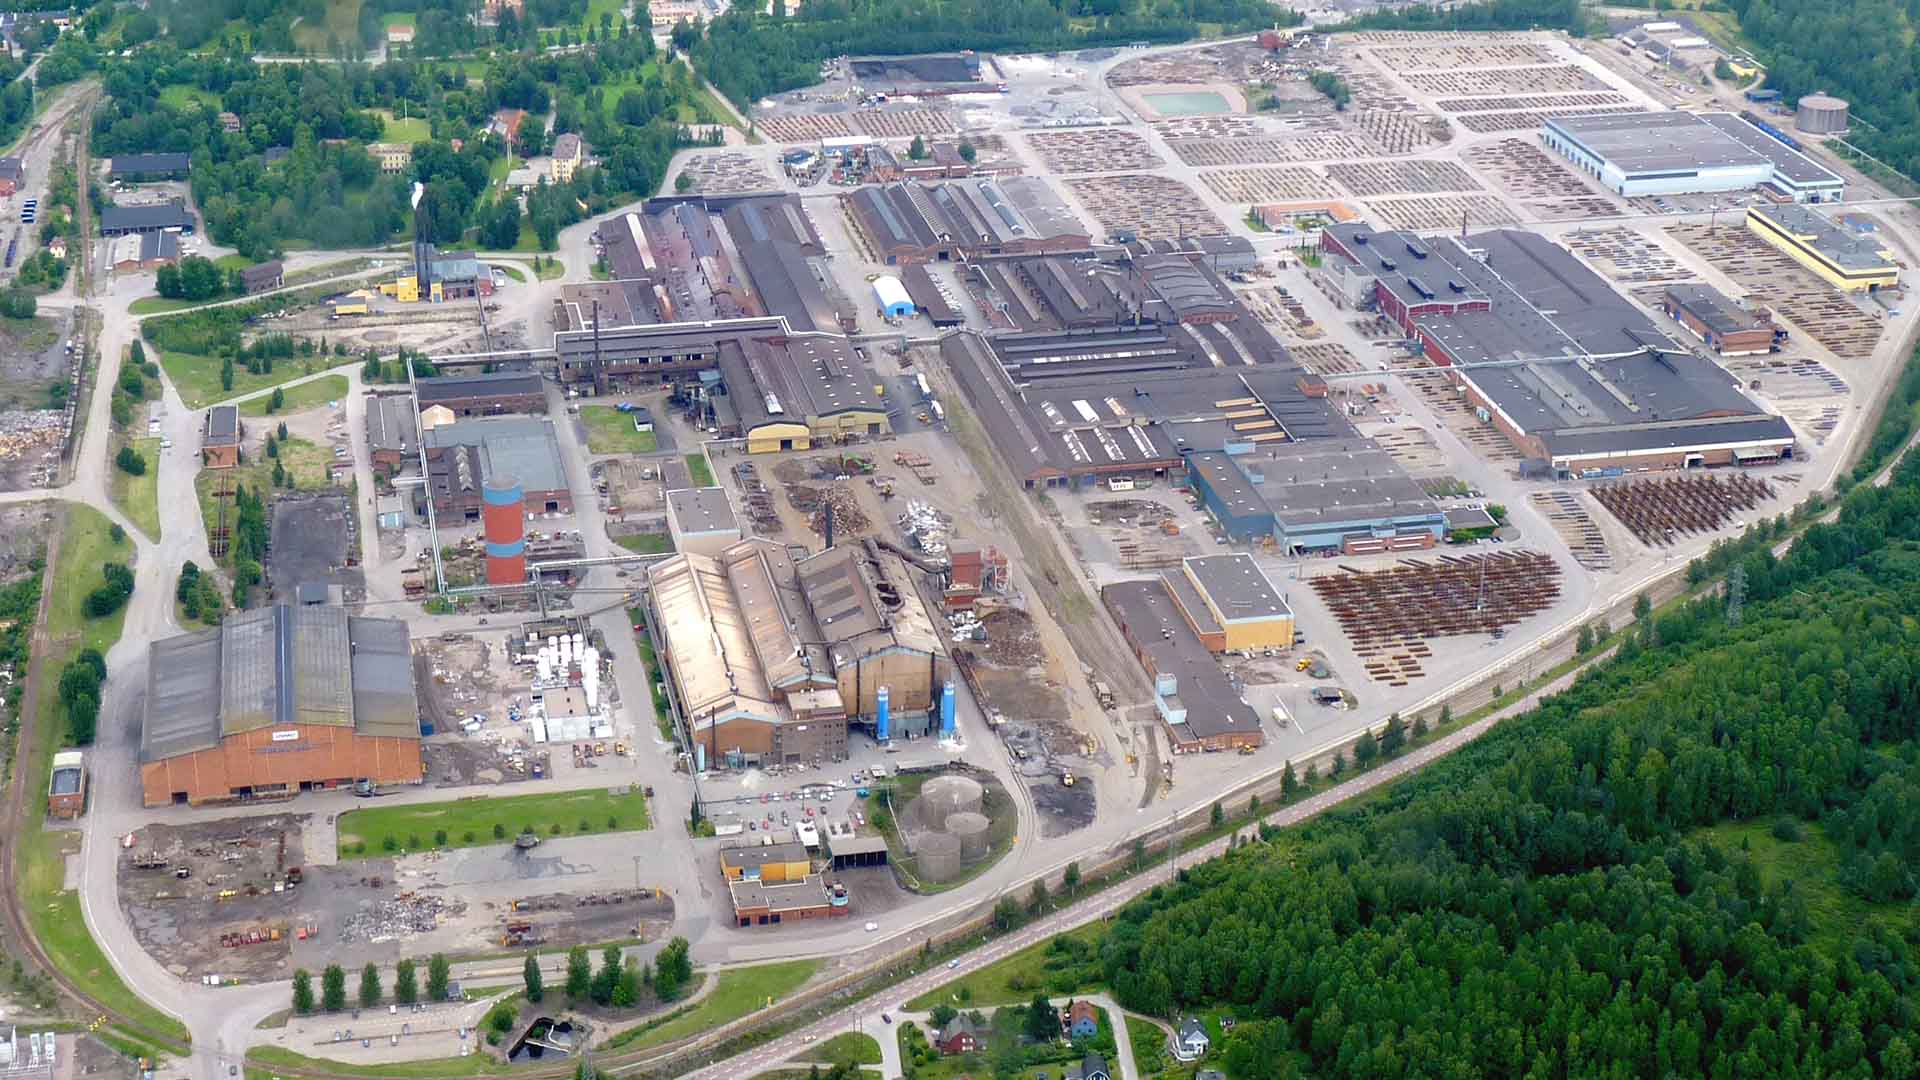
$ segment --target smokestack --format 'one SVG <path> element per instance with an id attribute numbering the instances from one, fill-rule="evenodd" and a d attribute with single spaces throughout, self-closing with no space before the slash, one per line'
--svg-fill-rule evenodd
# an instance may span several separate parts
<path id="1" fill-rule="evenodd" d="M 414 236 L 413 249 L 416 283 L 421 299 L 430 299 L 432 245 L 430 241 L 431 229 L 431 217 L 428 207 L 424 202 L 424 185 L 416 180 L 413 186 L 410 202 L 414 219 Z"/>
<path id="2" fill-rule="evenodd" d="M 824 513 L 824 537 L 826 549 L 831 550 L 835 543 L 835 518 L 833 504 L 829 501 L 825 504 Z"/>
<path id="3" fill-rule="evenodd" d="M 488 479 L 483 489 L 483 531 L 487 585 L 521 585 L 526 579 L 524 491 L 518 481 L 509 476 L 496 476 Z"/>

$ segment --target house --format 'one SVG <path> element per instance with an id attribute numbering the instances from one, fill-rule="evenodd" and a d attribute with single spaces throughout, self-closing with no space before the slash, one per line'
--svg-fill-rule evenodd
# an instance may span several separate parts
<path id="1" fill-rule="evenodd" d="M 86 801 L 86 771 L 83 751 L 77 750 L 63 750 L 55 753 L 48 791 L 48 814 L 52 817 L 71 820 L 78 817 L 84 812 Z"/>
<path id="2" fill-rule="evenodd" d="M 386 39 L 389 45 L 411 45 L 415 38 L 415 27 L 411 24 L 397 23 L 386 27 Z"/>
<path id="3" fill-rule="evenodd" d="M 240 272 L 244 290 L 248 295 L 280 287 L 284 284 L 284 264 L 279 260 L 273 260 L 243 268 Z"/>
<path id="4" fill-rule="evenodd" d="M 1081 1062 L 1070 1065 L 1063 1071 L 1063 1080 L 1112 1080 L 1112 1076 L 1103 1057 L 1097 1053 L 1089 1052 Z"/>
<path id="5" fill-rule="evenodd" d="M 978 1051 L 982 1043 L 979 1028 L 964 1013 L 956 1016 L 939 1031 L 935 1044 L 942 1055 L 952 1056 Z"/>
<path id="6" fill-rule="evenodd" d="M 1196 1018 L 1188 1017 L 1182 1019 L 1177 1026 L 1175 1035 L 1170 1038 L 1170 1051 L 1176 1059 L 1183 1062 L 1195 1061 L 1205 1056 L 1210 1046 L 1210 1038 L 1204 1024 Z"/>
<path id="7" fill-rule="evenodd" d="M 177 264 L 180 257 L 179 232 L 170 230 L 161 232 L 126 233 L 118 236 L 113 240 L 111 260 L 114 271 L 121 273 L 154 270 L 161 266 Z"/>
<path id="8" fill-rule="evenodd" d="M 520 129 L 527 115 L 526 110 L 514 108 L 502 108 L 494 113 L 490 126 L 491 130 L 502 137 L 510 152 L 518 147 Z"/>
<path id="9" fill-rule="evenodd" d="M 0 196 L 9 196 L 17 192 L 24 184 L 24 164 L 21 158 L 12 156 L 0 157 Z"/>
<path id="10" fill-rule="evenodd" d="M 1061 1023 L 1063 1035 L 1071 1039 L 1097 1036 L 1099 1024 L 1099 1009 L 1085 1000 L 1074 1000 L 1061 1010 Z"/>
<path id="11" fill-rule="evenodd" d="M 576 171 L 585 161 L 585 144 L 579 135 L 569 132 L 557 136 L 553 142 L 551 158 L 551 173 L 554 183 L 566 183 L 571 181 Z"/>
<path id="12" fill-rule="evenodd" d="M 224 132 L 237 135 L 242 129 L 242 121 L 238 115 L 230 111 L 222 111 L 217 114 L 217 119 Z"/>
<path id="13" fill-rule="evenodd" d="M 395 174 L 407 171 L 411 164 L 411 145 L 398 143 L 369 143 L 366 150 L 376 160 L 383 174 Z"/>
<path id="14" fill-rule="evenodd" d="M 215 405 L 207 411 L 203 432 L 202 445 L 204 466 L 210 469 L 232 468 L 238 465 L 242 433 L 237 405 Z"/>

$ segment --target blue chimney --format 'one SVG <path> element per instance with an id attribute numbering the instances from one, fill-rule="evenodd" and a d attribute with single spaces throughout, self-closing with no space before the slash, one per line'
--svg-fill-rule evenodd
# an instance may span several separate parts
<path id="1" fill-rule="evenodd" d="M 956 727 L 955 710 L 956 691 L 954 682 L 949 680 L 944 683 L 940 699 L 939 710 L 941 739 L 951 740 L 954 736 Z"/>
<path id="2" fill-rule="evenodd" d="M 890 741 L 890 692 L 888 687 L 882 686 L 878 688 L 876 699 L 876 740 L 883 744 Z"/>

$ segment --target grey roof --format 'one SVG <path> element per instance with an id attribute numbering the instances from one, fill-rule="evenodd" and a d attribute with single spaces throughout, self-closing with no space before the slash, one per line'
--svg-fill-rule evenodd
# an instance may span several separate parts
<path id="1" fill-rule="evenodd" d="M 1894 261 L 1882 254 L 1882 245 L 1875 240 L 1860 235 L 1803 206 L 1796 204 L 1750 206 L 1747 212 L 1799 237 L 1811 237 L 1806 243 L 1825 259 L 1844 272 L 1852 273 L 1894 269 Z"/>
<path id="2" fill-rule="evenodd" d="M 1290 608 L 1250 554 L 1234 553 L 1185 558 L 1183 563 L 1228 621 L 1268 618 L 1291 615 Z"/>
<path id="3" fill-rule="evenodd" d="M 791 243 L 772 239 L 759 243 L 741 242 L 738 249 L 744 269 L 759 298 L 760 305 L 767 314 L 785 316 L 794 330 L 836 332 L 840 329 L 840 313 L 826 294 L 809 263 L 804 249 Z"/>
<path id="4" fill-rule="evenodd" d="M 1164 580 L 1158 578 L 1111 583 L 1101 589 L 1103 599 L 1117 612 L 1132 641 L 1152 657 L 1154 673 L 1175 677 L 1175 698 L 1186 711 L 1185 726 L 1197 739 L 1248 731 L 1261 735 L 1257 714 L 1240 697 L 1219 664 L 1178 612 Z"/>
<path id="5" fill-rule="evenodd" d="M 900 280 L 918 309 L 925 314 L 936 327 L 956 325 L 963 321 L 961 315 L 947 300 L 939 289 L 924 265 L 911 263 L 900 268 Z"/>
<path id="6" fill-rule="evenodd" d="M 1695 114 L 1675 111 L 1651 111 L 1576 117 L 1548 117 L 1546 127 L 1610 163 L 1629 176 L 1692 169 L 1756 166 L 1767 163 L 1767 158 Z"/>
<path id="7" fill-rule="evenodd" d="M 179 240 L 179 233 L 171 231 L 141 233 L 140 258 L 142 262 L 160 259 L 178 259 L 180 253 Z"/>
<path id="8" fill-rule="evenodd" d="M 868 362 L 855 353 L 845 338 L 831 335 L 794 334 L 781 345 L 774 339 L 743 337 L 721 342 L 718 352 L 720 371 L 746 429 L 777 421 L 804 423 L 811 417 L 825 417 L 856 410 L 886 412 L 886 402 L 874 394 L 876 379 Z"/>
<path id="9" fill-rule="evenodd" d="M 1845 184 L 1841 177 L 1804 154 L 1791 148 L 1733 113 L 1703 113 L 1698 118 L 1728 137 L 1772 162 L 1776 177 L 1785 178 L 1790 186 L 1839 187 Z"/>
<path id="10" fill-rule="evenodd" d="M 415 380 L 415 395 L 421 407 L 444 401 L 478 397 L 499 396 L 544 395 L 544 382 L 538 372 L 522 371 L 504 371 L 469 375 L 440 376 Z"/>
<path id="11" fill-rule="evenodd" d="M 145 153 L 141 154 L 116 155 L 111 159 L 110 172 L 112 176 L 158 174 L 188 171 L 190 164 L 190 155 L 186 153 Z"/>
<path id="12" fill-rule="evenodd" d="M 1232 456 L 1220 450 L 1206 450 L 1188 454 L 1186 462 L 1189 471 L 1197 475 L 1231 515 L 1236 517 L 1253 516 L 1271 512 L 1250 478 L 1234 460 Z"/>
<path id="13" fill-rule="evenodd" d="M 1155 255 L 1134 260 L 1135 271 L 1155 295 L 1170 308 L 1175 321 L 1202 315 L 1231 314 L 1235 309 L 1235 304 L 1230 294 L 1223 296 L 1209 273 L 1191 259 L 1177 255 Z"/>
<path id="14" fill-rule="evenodd" d="M 1715 333 L 1722 335 L 1767 328 L 1766 322 L 1753 312 L 1740 307 L 1734 302 L 1713 288 L 1697 284 L 1677 284 L 1666 287 L 1666 295 Z"/>
<path id="15" fill-rule="evenodd" d="M 676 489 L 667 493 L 667 513 L 682 534 L 699 534 L 719 532 L 739 532 L 739 526 L 726 491 L 720 487 Z"/>
<path id="16" fill-rule="evenodd" d="M 1073 236 L 1090 236 L 1090 230 L 1074 214 L 1054 189 L 1044 178 L 1031 176 L 1007 177 L 995 182 L 1024 218 L 1032 235 L 1045 238 Z"/>
<path id="17" fill-rule="evenodd" d="M 243 282 L 250 288 L 257 287 L 283 277 L 285 264 L 280 260 L 271 260 L 244 268 L 240 271 Z"/>
<path id="18" fill-rule="evenodd" d="M 855 213 L 882 247 L 931 248 L 947 242 L 969 247 L 997 247 L 1025 240 L 1086 237 L 1089 231 L 1077 220 L 1043 179 L 1025 177 L 1003 180 L 981 178 L 940 183 L 905 181 L 857 190 L 851 198 Z"/>
<path id="19" fill-rule="evenodd" d="M 367 436 L 370 448 L 375 451 L 387 450 L 404 451 L 417 449 L 420 444 L 415 406 L 412 398 L 405 394 L 383 394 L 373 396 L 366 410 Z"/>
<path id="20" fill-rule="evenodd" d="M 1350 528 L 1381 523 L 1418 525 L 1440 523 L 1444 517 L 1435 500 L 1372 440 L 1358 437 L 1304 441 L 1277 445 L 1262 455 L 1248 455 L 1242 463 L 1257 474 L 1254 485 L 1282 528 L 1296 531 L 1335 526 Z"/>
<path id="21" fill-rule="evenodd" d="M 419 726 L 406 624 L 398 620 L 351 617 L 339 606 L 276 606 L 235 613 L 216 629 L 156 641 L 150 645 L 147 699 L 143 718 L 141 759 L 154 761 L 212 747 L 224 737 L 271 726 L 295 724 L 351 727 L 360 735 L 419 737 Z"/>
<path id="22" fill-rule="evenodd" d="M 223 445 L 237 442 L 239 435 L 239 411 L 237 405 L 223 404 L 213 406 L 208 410 L 205 442 L 209 444 Z"/>
<path id="23" fill-rule="evenodd" d="M 23 179 L 25 174 L 24 165 L 21 158 L 14 156 L 0 156 L 0 178 L 18 181 Z"/>
<path id="24" fill-rule="evenodd" d="M 800 881 L 766 884 L 753 880 L 732 880 L 727 884 L 736 909 L 765 908 L 775 912 L 784 912 L 828 906 L 829 900 L 820 875 L 809 875 Z"/>
<path id="25" fill-rule="evenodd" d="M 726 847 L 721 850 L 721 860 L 728 865 L 758 868 L 774 862 L 780 863 L 810 861 L 810 856 L 806 848 L 798 842 L 783 842 L 769 845 L 745 844 Z"/>
<path id="26" fill-rule="evenodd" d="M 164 204 L 143 206 L 109 206 L 103 209 L 101 216 L 101 227 L 105 233 L 190 227 L 194 222 L 182 202 L 174 200 Z"/>
<path id="27" fill-rule="evenodd" d="M 50 779 L 49 794 L 54 795 L 63 795 L 76 794 L 80 791 L 83 769 L 77 764 L 55 768 Z"/>
<path id="28" fill-rule="evenodd" d="M 512 476 L 529 492 L 558 490 L 568 488 L 562 456 L 552 424 L 548 420 L 507 416 L 466 419 L 429 429 L 424 436 L 428 448 L 464 446 L 475 448 L 479 453 L 482 484 L 495 475 Z"/>

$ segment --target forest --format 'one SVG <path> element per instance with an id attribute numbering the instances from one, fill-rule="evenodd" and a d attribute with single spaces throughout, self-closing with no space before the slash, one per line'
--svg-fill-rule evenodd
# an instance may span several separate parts
<path id="1" fill-rule="evenodd" d="M 1853 128 L 1848 140 L 1911 178 L 1920 178 L 1920 73 L 1915 67 L 1913 40 L 1920 18 L 1920 3 L 1888 0 L 1728 0 L 1739 19 L 1741 34 L 1754 44 L 1767 67 L 1766 86 L 1781 90 L 1789 100 L 1823 89 L 1851 101 Z"/>
<path id="2" fill-rule="evenodd" d="M 1394 29 L 1436 31 L 1494 31 L 1551 28 L 1564 29 L 1580 36 L 1596 26 L 1577 0 L 1485 0 L 1481 2 L 1447 7 L 1411 5 L 1395 10 L 1374 12 L 1349 21 L 1352 29 Z"/>
<path id="3" fill-rule="evenodd" d="M 963 49 L 1024 51 L 1073 49 L 1141 41 L 1161 43 L 1184 40 L 1206 31 L 1232 33 L 1298 23 L 1301 16 L 1258 0 L 955 0 L 932 6 L 922 0 L 809 0 L 794 18 L 781 18 L 778 4 L 766 15 L 746 7 L 734 7 L 710 24 L 707 34 L 692 45 L 692 58 L 699 71 L 742 110 L 759 98 L 817 82 L 821 61 L 838 55 L 901 54 Z"/>
<path id="4" fill-rule="evenodd" d="M 1297 1076 L 1914 1075 L 1916 1068 L 1915 873 L 1920 861 L 1920 567 L 1920 461 L 1909 457 L 1888 487 L 1854 489 L 1835 523 L 1812 525 L 1782 559 L 1755 544 L 1739 562 L 1746 602 L 1732 611 L 1717 591 L 1636 626 L 1617 656 L 1538 708 L 1365 801 L 1191 869 L 1124 909 L 1098 946 L 1105 980 L 1125 1006 L 1164 1018 L 1197 1008 L 1224 1009 L 1241 1020 L 1220 1048 L 1231 1075 L 1249 1080 Z M 1737 844 L 1721 838 L 1744 827 L 1818 872 L 1799 876 L 1764 867 L 1747 831 Z"/>

